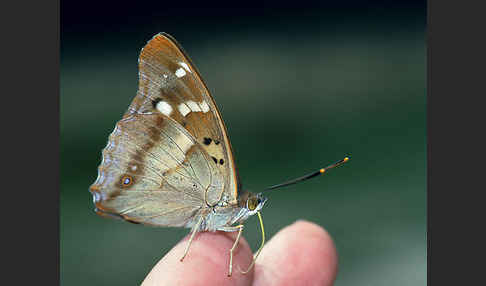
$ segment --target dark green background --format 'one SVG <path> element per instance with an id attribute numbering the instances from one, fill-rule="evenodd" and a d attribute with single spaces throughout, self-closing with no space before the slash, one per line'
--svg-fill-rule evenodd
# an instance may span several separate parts
<path id="1" fill-rule="evenodd" d="M 267 237 L 271 238 L 278 230 L 298 219 L 310 220 L 326 228 L 333 237 L 339 253 L 339 272 L 336 285 L 426 285 L 426 70 L 425 7 L 396 8 L 366 7 L 358 10 L 345 8 L 286 11 L 263 10 L 259 13 L 239 14 L 232 18 L 222 11 L 182 16 L 178 26 L 176 16 L 151 15 L 150 20 L 136 26 L 134 20 L 100 21 L 101 17 L 84 22 L 76 18 L 75 9 L 64 11 L 64 26 L 61 35 L 61 193 L 60 234 L 62 285 L 138 285 L 155 263 L 187 233 L 186 229 L 146 227 L 98 217 L 94 212 L 88 188 L 95 178 L 107 137 L 130 103 L 137 90 L 137 59 L 140 49 L 157 32 L 164 31 L 173 35 L 184 47 L 201 73 L 214 97 L 226 123 L 244 187 L 254 191 L 312 171 L 350 154 L 351 161 L 321 177 L 301 184 L 268 193 L 269 200 L 263 211 Z M 255 250 L 260 240 L 257 218 L 253 217 L 246 222 L 245 236 Z"/>

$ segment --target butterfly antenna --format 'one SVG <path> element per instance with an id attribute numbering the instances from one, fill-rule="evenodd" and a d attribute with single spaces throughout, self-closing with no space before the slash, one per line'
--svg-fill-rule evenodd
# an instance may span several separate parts
<path id="1" fill-rule="evenodd" d="M 349 157 L 345 157 L 345 158 L 330 165 L 324 168 L 319 169 L 319 170 L 306 175 L 289 181 L 287 182 L 272 186 L 265 189 L 263 190 L 266 191 L 283 187 L 295 184 L 317 176 L 323 174 L 328 170 L 336 167 L 343 164 L 349 160 Z"/>

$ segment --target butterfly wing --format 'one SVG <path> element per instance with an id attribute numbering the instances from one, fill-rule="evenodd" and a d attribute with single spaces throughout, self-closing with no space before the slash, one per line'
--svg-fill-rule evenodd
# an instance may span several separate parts
<path id="1" fill-rule="evenodd" d="M 240 187 L 236 168 L 234 162 L 231 146 L 223 120 L 216 105 L 199 73 L 179 44 L 169 35 L 162 33 L 153 37 L 142 50 L 139 59 L 139 89 L 137 94 L 125 115 L 158 111 L 162 113 L 166 112 L 172 118 L 181 125 L 191 134 L 210 156 L 212 161 L 217 165 L 225 179 L 224 193 L 230 201 L 235 201 Z M 215 204 L 223 194 L 211 193 L 208 196 L 210 206 Z"/>
<path id="2" fill-rule="evenodd" d="M 157 34 L 142 50 L 139 60 L 139 88 L 137 94 L 123 118 L 116 126 L 103 153 L 103 159 L 98 172 L 98 178 L 91 188 L 96 206 L 100 214 L 112 214 L 134 222 L 171 226 L 189 226 L 194 223 L 194 216 L 208 205 L 215 205 L 222 199 L 236 205 L 239 185 L 229 141 L 223 121 L 215 104 L 197 71 L 175 40 L 164 34 Z"/>

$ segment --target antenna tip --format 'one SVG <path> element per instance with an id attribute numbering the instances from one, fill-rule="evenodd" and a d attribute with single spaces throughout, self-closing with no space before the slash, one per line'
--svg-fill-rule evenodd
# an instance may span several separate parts
<path id="1" fill-rule="evenodd" d="M 343 162 L 347 162 L 349 159 L 349 157 L 345 157 L 343 160 Z"/>
<path id="2" fill-rule="evenodd" d="M 321 174 L 325 172 L 327 170 L 325 168 L 321 168 L 319 171 Z"/>

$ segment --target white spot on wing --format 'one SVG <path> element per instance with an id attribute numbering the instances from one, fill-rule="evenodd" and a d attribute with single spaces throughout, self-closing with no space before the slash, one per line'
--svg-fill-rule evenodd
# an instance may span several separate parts
<path id="1" fill-rule="evenodd" d="M 186 135 L 182 135 L 177 137 L 174 140 L 176 144 L 177 144 L 184 154 L 190 149 L 193 144 L 193 143 Z"/>
<path id="2" fill-rule="evenodd" d="M 187 71 L 192 73 L 190 69 L 186 63 L 184 62 L 179 62 L 180 65 Z"/>
<path id="3" fill-rule="evenodd" d="M 206 113 L 207 112 L 208 112 L 210 108 L 209 107 L 207 103 L 205 103 L 207 102 L 203 100 L 200 104 L 200 105 L 202 112 Z"/>
<path id="4" fill-rule="evenodd" d="M 179 78 L 180 78 L 186 75 L 186 71 L 182 68 L 180 68 L 176 70 L 175 75 Z"/>
<path id="5" fill-rule="evenodd" d="M 210 108 L 206 101 L 203 100 L 200 104 L 191 100 L 184 103 L 182 103 L 178 105 L 178 109 L 180 113 L 184 116 L 185 116 L 191 112 L 202 112 L 207 113 L 210 109 Z"/>
<path id="6" fill-rule="evenodd" d="M 178 108 L 180 112 L 183 116 L 185 116 L 189 113 L 191 112 L 191 111 L 187 105 L 183 103 L 182 103 L 180 104 L 179 104 Z"/>
<path id="7" fill-rule="evenodd" d="M 202 111 L 200 105 L 193 101 L 187 101 L 186 103 L 193 112 L 198 112 Z"/>
<path id="8" fill-rule="evenodd" d="M 168 116 L 172 113 L 172 107 L 167 102 L 163 101 L 159 101 L 156 106 L 157 110 L 158 110 L 165 115 Z"/>

